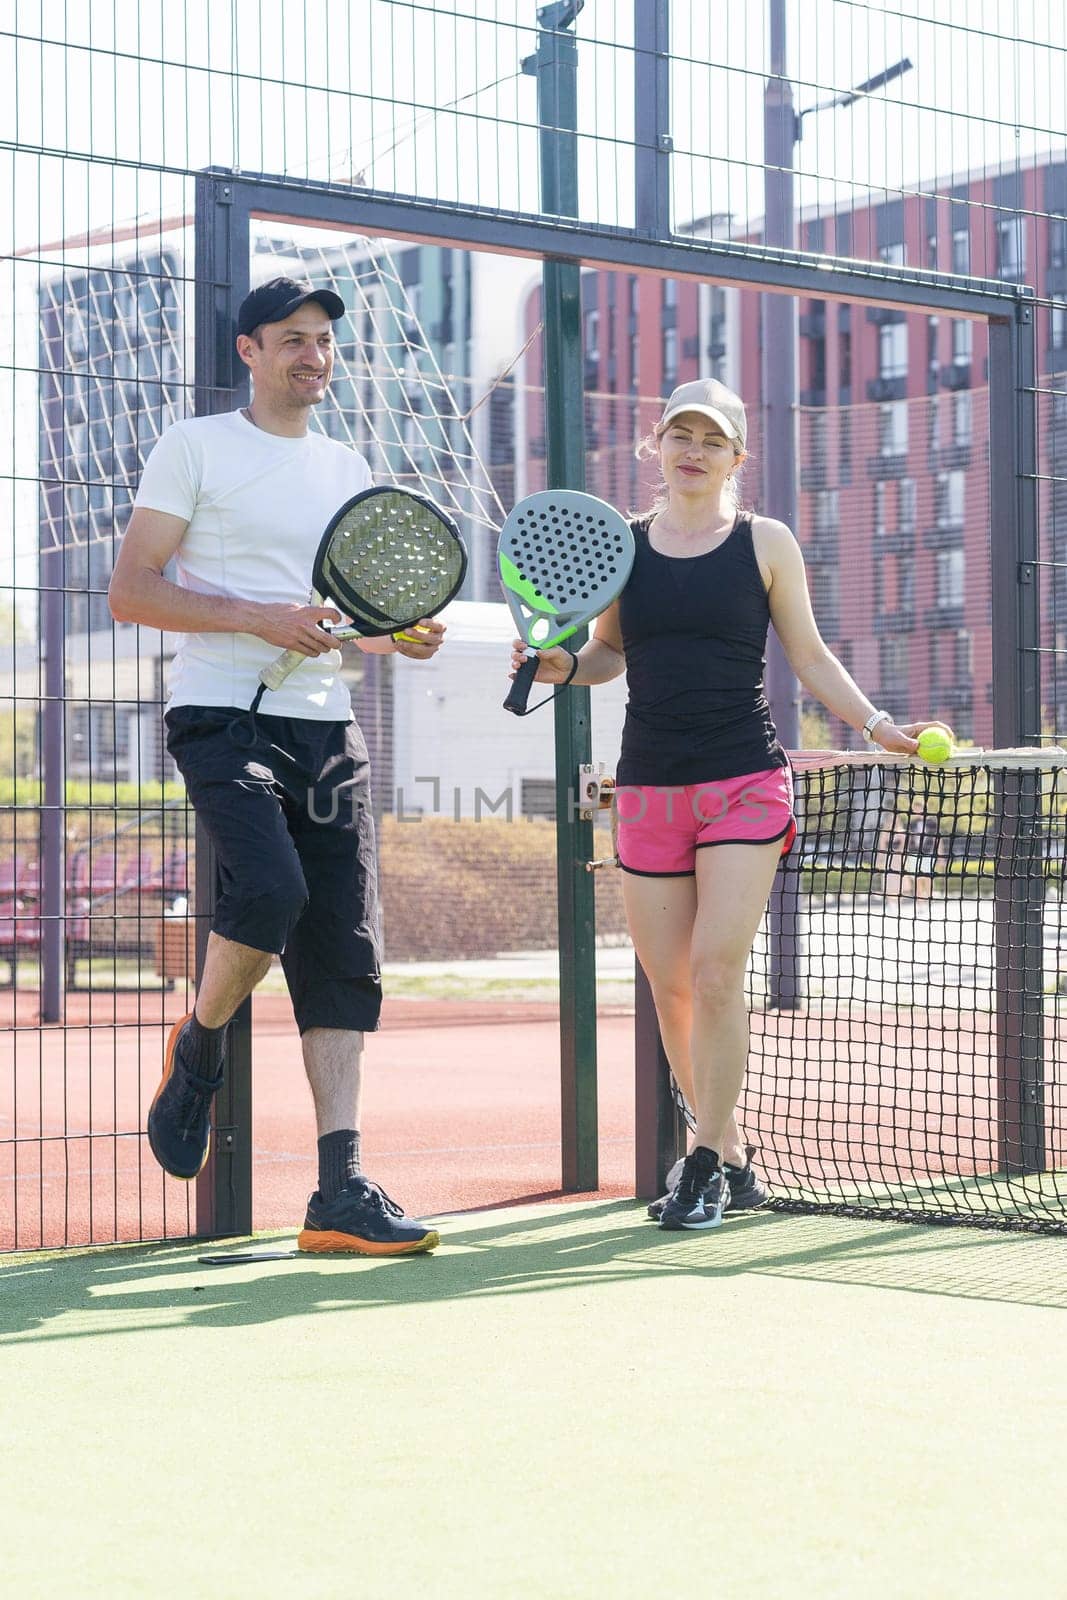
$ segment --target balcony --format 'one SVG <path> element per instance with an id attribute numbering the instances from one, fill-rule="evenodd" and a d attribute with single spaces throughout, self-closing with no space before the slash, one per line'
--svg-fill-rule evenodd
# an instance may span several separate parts
<path id="1" fill-rule="evenodd" d="M 802 553 L 808 563 L 837 563 L 839 556 L 839 530 L 835 528 L 814 533 L 802 543 Z"/>
<path id="2" fill-rule="evenodd" d="M 964 526 L 962 522 L 955 523 L 937 524 L 924 530 L 923 535 L 923 548 L 933 551 L 964 548 Z"/>
<path id="3" fill-rule="evenodd" d="M 950 444 L 930 452 L 930 466 L 933 471 L 966 470 L 972 465 L 972 450 L 971 443 L 965 444 Z"/>
<path id="4" fill-rule="evenodd" d="M 904 322 L 907 314 L 905 311 L 889 307 L 871 306 L 866 309 L 866 319 L 869 324 L 880 326 L 885 326 L 899 324 Z"/>
<path id="5" fill-rule="evenodd" d="M 801 490 L 814 491 L 827 487 L 827 471 L 825 462 L 815 461 L 810 464 L 801 468 L 800 479 Z"/>
<path id="6" fill-rule="evenodd" d="M 874 402 L 891 402 L 905 399 L 907 392 L 907 375 L 884 377 L 868 380 L 866 390 L 868 400 Z"/>
<path id="7" fill-rule="evenodd" d="M 973 686 L 970 682 L 947 687 L 943 686 L 931 686 L 930 698 L 939 709 L 950 710 L 973 710 Z"/>
<path id="8" fill-rule="evenodd" d="M 868 478 L 875 480 L 892 480 L 909 476 L 909 455 L 903 452 L 898 454 L 880 454 L 866 457 L 866 467 Z"/>
<path id="9" fill-rule="evenodd" d="M 824 308 L 800 315 L 798 326 L 800 336 L 821 339 L 826 337 L 826 312 Z"/>
<path id="10" fill-rule="evenodd" d="M 891 635 L 909 634 L 916 629 L 916 614 L 914 608 L 909 606 L 893 612 L 882 612 L 873 619 L 873 631 L 876 638 Z"/>
<path id="11" fill-rule="evenodd" d="M 953 363 L 941 366 L 940 373 L 942 387 L 952 390 L 959 390 L 971 387 L 971 380 L 972 368 L 970 362 L 962 363 Z"/>
<path id="12" fill-rule="evenodd" d="M 928 631 L 938 629 L 947 630 L 960 630 L 965 624 L 965 608 L 962 602 L 954 605 L 937 605 L 927 608 L 923 614 L 923 628 Z"/>
<path id="13" fill-rule="evenodd" d="M 900 555 L 912 553 L 915 547 L 915 531 L 913 527 L 909 529 L 899 529 L 887 532 L 878 539 L 876 549 L 886 555 Z"/>

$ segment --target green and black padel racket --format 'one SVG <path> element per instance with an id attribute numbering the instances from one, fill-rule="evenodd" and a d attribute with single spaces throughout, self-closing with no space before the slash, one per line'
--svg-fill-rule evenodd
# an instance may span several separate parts
<path id="1" fill-rule="evenodd" d="M 498 548 L 499 573 L 511 615 L 529 654 L 514 678 L 503 707 L 517 715 L 524 715 L 538 666 L 536 651 L 560 644 L 597 617 L 620 595 L 633 566 L 635 543 L 631 527 L 617 510 L 594 496 L 575 491 L 544 491 L 524 498 L 510 512 L 501 530 Z"/>

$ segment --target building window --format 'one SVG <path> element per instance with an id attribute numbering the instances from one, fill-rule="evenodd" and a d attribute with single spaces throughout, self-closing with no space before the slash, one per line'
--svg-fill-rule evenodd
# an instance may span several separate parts
<path id="1" fill-rule="evenodd" d="M 556 784 L 553 778 L 524 778 L 521 780 L 520 799 L 522 816 L 529 818 L 533 817 L 554 818 L 556 813 Z"/>
<path id="2" fill-rule="evenodd" d="M 967 227 L 954 230 L 952 237 L 952 271 L 957 274 L 970 274 L 970 250 L 969 231 Z"/>
<path id="3" fill-rule="evenodd" d="M 964 390 L 953 394 L 953 442 L 958 447 L 970 446 L 972 439 L 972 397 L 970 391 Z"/>
<path id="4" fill-rule="evenodd" d="M 1067 347 L 1067 298 L 1053 297 L 1050 308 L 1050 348 L 1056 350 L 1062 350 Z"/>
<path id="5" fill-rule="evenodd" d="M 1049 219 L 1049 269 L 1062 269 L 1067 266 L 1067 217 L 1056 216 Z"/>
<path id="6" fill-rule="evenodd" d="M 906 323 L 897 323 L 882 326 L 879 331 L 879 375 L 882 380 L 906 377 L 908 368 L 908 329 Z"/>
<path id="7" fill-rule="evenodd" d="M 939 329 L 940 323 L 938 317 L 928 317 L 927 322 L 927 365 L 930 376 L 936 379 L 938 375 L 939 363 L 938 355 Z"/>
<path id="8" fill-rule="evenodd" d="M 585 350 L 586 360 L 592 363 L 599 361 L 599 310 L 590 310 L 585 316 Z"/>
<path id="9" fill-rule="evenodd" d="M 937 268 L 938 252 L 938 244 L 936 231 L 927 235 L 926 242 L 926 257 L 925 264 L 927 268 L 933 269 Z"/>
<path id="10" fill-rule="evenodd" d="M 898 481 L 898 530 L 902 533 L 914 531 L 916 520 L 916 504 L 917 500 L 915 479 L 903 478 Z"/>
<path id="11" fill-rule="evenodd" d="M 839 481 L 844 484 L 851 483 L 852 467 L 852 439 L 851 412 L 843 407 L 838 413 L 839 436 L 838 440 L 839 452 Z"/>
<path id="12" fill-rule="evenodd" d="M 942 610 L 962 607 L 964 600 L 965 555 L 963 549 L 958 549 L 937 552 L 937 607 Z"/>
<path id="13" fill-rule="evenodd" d="M 851 332 L 841 331 L 838 337 L 838 376 L 839 390 L 849 390 L 851 385 Z"/>
<path id="14" fill-rule="evenodd" d="M 965 473 L 961 470 L 938 473 L 935 489 L 935 514 L 937 528 L 962 528 L 964 517 Z"/>
<path id="15" fill-rule="evenodd" d="M 886 485 L 884 480 L 876 480 L 873 484 L 873 514 L 874 534 L 878 537 L 884 536 L 886 529 L 885 507 L 886 499 Z"/>
<path id="16" fill-rule="evenodd" d="M 879 248 L 879 255 L 882 262 L 888 265 L 906 265 L 906 248 L 903 242 L 892 243 Z"/>
<path id="17" fill-rule="evenodd" d="M 940 412 L 938 396 L 932 396 L 929 403 L 928 422 L 928 448 L 931 453 L 937 451 L 940 446 Z"/>
<path id="18" fill-rule="evenodd" d="M 880 452 L 882 456 L 893 456 L 906 454 L 908 447 L 908 420 L 907 401 L 897 401 L 880 407 Z"/>
<path id="19" fill-rule="evenodd" d="M 809 449 L 811 466 L 814 470 L 824 474 L 827 467 L 827 444 L 828 418 L 824 410 L 810 415 Z"/>
<path id="20" fill-rule="evenodd" d="M 1025 217 L 1015 216 L 997 223 L 997 262 L 998 274 L 1003 278 L 1018 282 L 1025 278 Z"/>
<path id="21" fill-rule="evenodd" d="M 954 366 L 965 366 L 971 364 L 973 349 L 973 325 L 970 321 L 954 320 L 952 326 L 952 361 Z"/>
<path id="22" fill-rule="evenodd" d="M 914 594 L 915 580 L 914 567 L 911 557 L 897 559 L 897 610 L 904 613 L 914 610 Z"/>
<path id="23" fill-rule="evenodd" d="M 663 381 L 665 390 L 669 390 L 675 386 L 678 374 L 678 334 L 676 328 L 671 327 L 663 329 Z"/>
<path id="24" fill-rule="evenodd" d="M 825 489 L 817 492 L 815 500 L 815 532 L 818 537 L 835 532 L 838 527 L 838 494 L 836 489 Z"/>

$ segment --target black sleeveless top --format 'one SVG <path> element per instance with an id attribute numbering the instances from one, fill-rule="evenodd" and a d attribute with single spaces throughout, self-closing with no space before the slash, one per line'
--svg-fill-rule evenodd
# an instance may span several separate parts
<path id="1" fill-rule="evenodd" d="M 620 784 L 697 784 L 789 765 L 777 738 L 763 684 L 770 607 L 754 551 L 751 518 L 739 515 L 726 539 L 712 551 L 696 557 L 669 557 L 652 549 L 648 535 L 650 517 L 632 522 L 637 549 L 633 569 L 621 596 L 619 611 L 629 693 L 617 779 Z"/>

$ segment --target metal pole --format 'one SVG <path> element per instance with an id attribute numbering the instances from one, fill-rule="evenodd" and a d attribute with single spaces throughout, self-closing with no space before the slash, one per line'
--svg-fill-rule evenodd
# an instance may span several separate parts
<path id="1" fill-rule="evenodd" d="M 635 75 L 635 219 L 638 233 L 660 241 L 670 237 L 670 156 L 672 145 L 669 129 L 669 14 L 667 0 L 634 0 Z M 635 1183 L 637 1196 L 650 1198 L 662 1194 L 667 1170 L 685 1150 L 685 1127 L 675 1108 L 668 1060 L 664 1050 L 651 989 L 639 961 L 635 960 Z"/>
<path id="2" fill-rule="evenodd" d="M 761 355 L 763 494 L 763 512 L 796 530 L 797 300 L 792 294 L 761 295 L 762 350 Z M 765 217 L 764 244 L 791 250 L 795 247 L 793 157 L 799 130 L 787 68 L 785 0 L 770 0 L 771 57 L 764 104 Z M 769 1006 L 773 1009 L 796 1009 L 802 1002 L 796 887 L 779 872 L 769 906 Z M 768 638 L 766 680 L 767 695 L 780 742 L 787 751 L 800 747 L 800 687 L 772 626 Z"/>
<path id="3" fill-rule="evenodd" d="M 65 640 L 65 580 L 63 551 L 53 548 L 40 552 L 39 636 L 44 654 L 44 699 L 41 715 L 41 767 L 43 779 L 43 802 L 39 822 L 41 938 L 40 1010 L 41 1022 L 59 1022 L 62 1018 L 64 994 L 65 810 Z M 61 517 L 50 519 L 53 526 L 63 526 Z"/>
<path id="4" fill-rule="evenodd" d="M 1005 445 L 991 469 L 993 706 L 995 746 L 1005 749 L 1040 743 L 1040 613 L 1037 510 L 1035 315 L 1032 300 L 1019 299 L 1014 320 L 994 319 L 989 323 L 990 435 Z M 1043 814 L 1040 773 L 1008 770 L 996 779 L 994 813 L 999 820 L 994 886 L 997 1071 L 997 1148 L 999 1169 L 1011 1175 L 1045 1170 L 1043 940 L 1044 840 L 1049 824 Z"/>
<path id="5" fill-rule="evenodd" d="M 560 1004 L 562 1188 L 569 1192 L 592 1190 L 598 1186 L 597 1050 L 594 883 L 585 865 L 593 853 L 593 823 L 576 817 L 578 766 L 591 760 L 590 698 L 588 689 L 572 688 L 555 699 L 556 823 Z M 583 365 L 580 266 L 546 259 L 543 269 L 546 449 L 548 486 L 580 490 L 585 486 Z M 545 214 L 578 217 L 577 114 L 577 44 L 569 29 L 582 5 L 573 1 L 540 7 L 537 54 L 522 65 L 536 74 L 540 141 L 541 209 Z M 570 642 L 576 647 L 587 637 L 581 633 Z"/>
<path id="6" fill-rule="evenodd" d="M 234 180 L 205 173 L 197 178 L 195 224 L 196 274 L 195 375 L 197 416 L 235 408 L 248 398 L 247 370 L 236 360 L 233 331 L 236 309 L 249 287 L 249 218 L 247 206 L 237 204 L 240 192 Z M 252 1137 L 251 1036 L 252 1002 L 248 997 L 236 1011 L 230 1027 L 225 1082 L 215 1101 L 215 1129 L 208 1161 L 196 1182 L 196 1231 L 205 1236 L 250 1233 L 252 1226 Z M 194 899 L 196 918 L 196 973 L 199 986 L 218 886 L 216 858 L 204 827 L 196 821 L 196 867 Z"/>
<path id="7" fill-rule="evenodd" d="M 638 233 L 660 241 L 671 236 L 670 190 L 670 160 L 673 144 L 669 130 L 669 23 L 668 0 L 634 0 L 635 82 L 634 126 L 635 130 L 635 225 Z"/>

